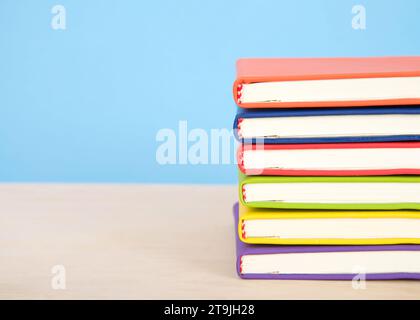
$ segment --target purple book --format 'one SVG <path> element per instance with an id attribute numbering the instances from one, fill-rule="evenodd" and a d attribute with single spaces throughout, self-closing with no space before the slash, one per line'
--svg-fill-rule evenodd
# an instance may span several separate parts
<path id="1" fill-rule="evenodd" d="M 355 279 L 378 280 L 405 279 L 420 279 L 420 245 L 404 245 L 328 246 L 293 246 L 271 245 L 252 245 L 241 242 L 237 234 L 238 216 L 238 204 L 234 204 L 234 209 L 237 256 L 237 272 L 240 277 L 246 279 L 275 279 L 318 280 L 351 280 Z"/>

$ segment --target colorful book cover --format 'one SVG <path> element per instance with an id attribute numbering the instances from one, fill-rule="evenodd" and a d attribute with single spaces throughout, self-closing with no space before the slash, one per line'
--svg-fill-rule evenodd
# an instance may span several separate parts
<path id="1" fill-rule="evenodd" d="M 420 176 L 396 176 L 348 177 L 295 177 L 273 176 L 246 176 L 239 172 L 239 197 L 242 204 L 249 207 L 264 208 L 293 209 L 328 210 L 420 210 Z"/>
<path id="2" fill-rule="evenodd" d="M 374 245 L 397 244 L 420 244 L 420 212 L 416 211 L 355 211 L 287 210 L 256 208 L 250 208 L 239 203 L 239 219 L 237 227 L 240 240 L 245 243 L 254 244 L 305 245 Z"/>
<path id="3" fill-rule="evenodd" d="M 238 106 L 245 108 L 300 108 L 366 106 L 420 104 L 418 85 L 420 78 L 420 57 L 416 56 L 409 57 L 329 58 L 255 58 L 241 59 L 237 61 L 237 73 L 233 88 L 234 99 Z"/>
<path id="4" fill-rule="evenodd" d="M 397 175 L 420 175 L 420 142 L 391 142 L 387 143 L 357 143 L 305 144 L 293 144 L 239 145 L 237 153 L 237 161 L 240 171 L 247 175 L 309 176 L 374 176 Z"/>
<path id="5" fill-rule="evenodd" d="M 268 245 L 255 245 L 243 243 L 240 239 L 236 227 L 238 223 L 238 203 L 234 207 L 237 261 L 237 272 L 240 277 L 246 279 L 274 279 L 297 280 L 351 280 L 358 276 L 369 280 L 416 279 L 420 279 L 420 245 L 392 245 L 370 246 L 290 246 Z"/>
<path id="6" fill-rule="evenodd" d="M 274 144 L 321 143 L 341 143 L 409 141 L 420 141 L 420 107 L 414 106 L 399 106 L 401 107 L 349 108 L 287 109 L 238 109 L 233 125 L 234 133 L 238 141 L 247 144 L 255 143 Z M 254 122 L 258 119 L 257 131 L 264 131 L 260 134 L 246 133 L 244 126 L 248 121 Z M 276 125 L 271 125 L 271 130 L 267 129 L 273 121 L 281 122 Z M 289 130 L 285 130 L 287 122 L 291 122 Z"/>

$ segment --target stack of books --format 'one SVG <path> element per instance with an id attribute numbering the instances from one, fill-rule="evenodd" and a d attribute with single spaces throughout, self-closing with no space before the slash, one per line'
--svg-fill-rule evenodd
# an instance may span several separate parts
<path id="1" fill-rule="evenodd" d="M 358 276 L 365 279 L 420 279 L 420 57 L 382 57 L 378 58 L 242 59 L 237 62 L 237 78 L 234 84 L 234 97 L 239 108 L 234 123 L 235 134 L 241 143 L 237 154 L 239 170 L 239 203 L 234 206 L 237 237 L 237 271 L 242 278 L 281 279 L 354 279 Z"/>

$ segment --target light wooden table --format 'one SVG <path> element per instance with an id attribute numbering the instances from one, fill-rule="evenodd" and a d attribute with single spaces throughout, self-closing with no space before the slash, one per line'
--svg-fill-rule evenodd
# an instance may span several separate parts
<path id="1" fill-rule="evenodd" d="M 234 237 L 231 207 L 237 197 L 235 186 L 124 185 L 57 185 L 53 184 L 33 185 L 6 184 L 0 186 L 0 298 L 59 299 L 114 299 L 189 299 L 346 299 L 350 298 L 411 299 L 420 299 L 420 282 L 410 281 L 368 282 L 365 290 L 354 290 L 349 281 L 292 281 L 240 280 L 235 274 Z M 54 290 L 51 285 L 53 277 L 51 270 L 54 265 L 64 265 L 66 273 L 66 290 Z"/>

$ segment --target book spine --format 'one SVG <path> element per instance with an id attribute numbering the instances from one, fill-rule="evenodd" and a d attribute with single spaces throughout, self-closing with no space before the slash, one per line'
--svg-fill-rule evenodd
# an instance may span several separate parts
<path id="1" fill-rule="evenodd" d="M 239 118 L 237 121 L 237 135 L 240 140 L 242 138 L 241 129 L 241 125 L 243 121 L 243 118 Z"/>
<path id="2" fill-rule="evenodd" d="M 242 221 L 241 224 L 241 230 L 242 238 L 245 239 L 246 239 L 245 223 L 245 221 Z"/>
<path id="3" fill-rule="evenodd" d="M 237 103 L 240 104 L 242 103 L 242 99 L 241 99 L 243 91 L 243 86 L 240 82 L 238 85 L 237 83 L 236 89 L 236 93 Z"/>

